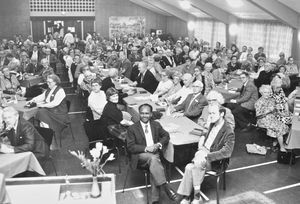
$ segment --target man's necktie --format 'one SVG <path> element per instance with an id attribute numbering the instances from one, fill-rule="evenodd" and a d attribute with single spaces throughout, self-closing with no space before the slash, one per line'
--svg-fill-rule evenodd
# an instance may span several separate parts
<path id="1" fill-rule="evenodd" d="M 146 123 L 145 128 L 145 132 L 147 135 L 148 131 L 148 125 Z"/>

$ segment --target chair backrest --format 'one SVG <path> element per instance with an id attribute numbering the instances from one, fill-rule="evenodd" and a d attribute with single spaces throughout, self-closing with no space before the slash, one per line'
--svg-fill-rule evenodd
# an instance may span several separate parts
<path id="1" fill-rule="evenodd" d="M 44 139 L 47 145 L 50 147 L 50 145 L 51 145 L 54 134 L 54 131 L 53 130 L 49 128 L 45 128 L 36 126 L 35 128 Z"/>

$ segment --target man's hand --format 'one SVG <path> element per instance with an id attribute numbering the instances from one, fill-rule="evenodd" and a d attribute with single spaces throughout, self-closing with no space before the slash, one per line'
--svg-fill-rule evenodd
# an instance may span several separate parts
<path id="1" fill-rule="evenodd" d="M 160 144 L 158 143 L 155 144 L 151 146 L 147 146 L 145 149 L 146 152 L 152 153 L 156 153 L 160 148 Z"/>
<path id="2" fill-rule="evenodd" d="M 230 102 L 233 103 L 237 103 L 235 99 L 231 99 Z"/>
<path id="3" fill-rule="evenodd" d="M 1 144 L 0 147 L 0 152 L 5 153 L 14 153 L 14 150 L 12 146 L 4 144 Z"/>

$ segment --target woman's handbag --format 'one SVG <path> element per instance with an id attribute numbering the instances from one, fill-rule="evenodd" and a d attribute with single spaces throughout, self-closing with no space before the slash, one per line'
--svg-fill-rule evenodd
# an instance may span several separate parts
<path id="1" fill-rule="evenodd" d="M 277 160 L 278 163 L 285 164 L 295 164 L 295 154 L 294 154 L 291 152 L 284 152 L 278 151 Z"/>

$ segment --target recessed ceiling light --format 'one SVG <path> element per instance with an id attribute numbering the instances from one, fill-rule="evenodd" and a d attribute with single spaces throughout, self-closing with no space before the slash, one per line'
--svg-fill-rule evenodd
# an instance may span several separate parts
<path id="1" fill-rule="evenodd" d="M 242 0 L 226 0 L 227 4 L 230 4 L 228 5 L 234 8 L 238 8 L 243 6 L 244 4 Z"/>
<path id="2" fill-rule="evenodd" d="M 191 4 L 190 1 L 186 0 L 180 0 L 179 3 L 179 4 L 182 8 L 186 10 L 191 8 Z"/>

